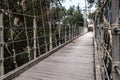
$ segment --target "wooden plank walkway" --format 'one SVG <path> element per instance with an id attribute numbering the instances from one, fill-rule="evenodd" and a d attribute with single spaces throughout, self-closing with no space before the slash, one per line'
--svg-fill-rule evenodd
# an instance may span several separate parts
<path id="1" fill-rule="evenodd" d="M 59 50 L 53 54 L 51 56 L 40 62 L 23 73 L 14 79 L 12 80 L 94 80 L 94 70 L 93 53 L 93 33 L 91 32 L 89 32 L 70 43 Z"/>

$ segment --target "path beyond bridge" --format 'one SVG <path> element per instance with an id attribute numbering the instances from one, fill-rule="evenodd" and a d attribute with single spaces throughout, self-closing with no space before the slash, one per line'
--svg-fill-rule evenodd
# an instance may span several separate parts
<path id="1" fill-rule="evenodd" d="M 78 38 L 62 48 L 47 58 L 40 62 L 23 73 L 14 79 L 12 80 L 94 80 L 94 70 L 93 47 L 93 33 L 91 32 L 89 32 L 84 35 Z"/>

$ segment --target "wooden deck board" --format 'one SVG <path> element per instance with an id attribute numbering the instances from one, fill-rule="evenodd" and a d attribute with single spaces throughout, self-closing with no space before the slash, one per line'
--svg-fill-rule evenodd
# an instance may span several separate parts
<path id="1" fill-rule="evenodd" d="M 93 58 L 93 36 L 92 32 L 90 32 L 82 36 L 65 46 L 53 54 L 49 57 L 40 62 L 23 73 L 14 79 L 12 80 L 94 80 L 94 72 L 93 65 L 94 67 Z"/>

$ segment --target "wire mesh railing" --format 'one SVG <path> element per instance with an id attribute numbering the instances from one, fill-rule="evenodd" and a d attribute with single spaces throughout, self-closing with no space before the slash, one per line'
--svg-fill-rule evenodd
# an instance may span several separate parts
<path id="1" fill-rule="evenodd" d="M 29 62 L 37 58 L 43 54 L 54 49 L 55 48 L 67 42 L 84 33 L 87 32 L 85 27 L 78 26 L 73 24 L 74 25 L 70 25 L 70 23 L 66 18 L 65 12 L 62 6 L 61 5 L 59 0 L 54 0 L 50 1 L 46 0 L 21 0 L 23 1 L 15 0 L 17 1 L 9 0 L 4 0 L 4 1 L 0 3 L 1 4 L 0 22 L 0 45 L 1 43 L 0 50 L 0 57 L 1 61 L 0 66 L 0 74 L 1 76 L 23 65 L 24 64 Z"/>
<path id="2" fill-rule="evenodd" d="M 97 44 L 97 48 L 99 57 L 99 60 L 101 68 L 100 71 L 101 69 L 101 75 L 103 80 L 119 80 L 119 78 L 114 76 L 116 75 L 118 76 L 119 75 L 120 77 L 119 61 L 120 63 L 119 59 L 118 61 L 118 65 L 114 64 L 114 63 L 117 59 L 115 59 L 114 54 L 116 53 L 112 53 L 114 52 L 112 51 L 117 49 L 113 48 L 115 45 L 113 45 L 114 39 L 113 40 L 114 36 L 113 38 L 114 35 L 112 29 L 113 29 L 112 25 L 113 27 L 112 21 L 114 17 L 115 16 L 110 16 L 114 14 L 115 13 L 111 11 L 113 11 L 112 8 L 114 6 L 110 6 L 114 4 L 112 1 L 113 0 L 104 0 L 106 1 L 101 1 L 105 4 L 101 5 L 103 7 L 98 6 L 101 8 L 97 10 L 101 11 L 96 17 L 96 23 L 95 32 L 95 36 Z M 120 56 L 119 54 L 116 54 L 116 56 Z M 113 76 L 113 73 L 116 74 L 114 75 Z M 120 43 L 116 43 L 119 44 L 120 44 Z"/>
<path id="3" fill-rule="evenodd" d="M 111 61 L 112 63 L 111 49 L 110 36 L 108 32 L 108 31 L 109 30 L 104 28 L 103 30 L 103 26 L 100 26 L 96 28 L 96 39 L 98 48 L 97 48 L 99 52 L 98 54 L 99 54 L 100 65 L 103 65 L 103 69 L 104 69 L 102 72 L 102 78 L 104 79 L 111 80 L 112 78 L 112 74 L 111 76 L 112 71 L 111 73 L 112 68 L 112 64 Z"/>

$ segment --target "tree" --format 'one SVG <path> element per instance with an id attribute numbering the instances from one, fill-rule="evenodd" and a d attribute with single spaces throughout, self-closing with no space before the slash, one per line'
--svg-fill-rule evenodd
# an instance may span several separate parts
<path id="1" fill-rule="evenodd" d="M 75 25 L 75 24 L 79 26 L 83 26 L 83 16 L 79 10 L 78 7 L 72 6 L 66 11 L 68 18 L 69 23 L 70 21 L 70 25 Z"/>
<path id="2" fill-rule="evenodd" d="M 33 59 L 33 50 L 34 52 L 33 45 L 33 40 L 34 42 L 33 35 L 33 20 L 37 15 L 36 22 L 38 30 L 37 31 L 37 35 L 39 35 L 39 38 L 37 40 L 40 45 L 40 46 L 45 44 L 44 36 L 43 38 L 44 30 L 43 25 L 44 23 L 45 29 L 46 37 L 48 44 L 47 46 L 49 46 L 49 41 L 48 37 L 49 33 L 48 23 L 47 8 L 50 9 L 52 3 L 54 3 L 54 10 L 52 9 L 52 19 L 57 21 L 59 16 L 61 19 L 63 15 L 64 14 L 60 11 L 63 10 L 59 7 L 58 3 L 64 0 L 1 0 L 0 1 L 0 10 L 1 8 L 4 12 L 4 32 L 4 42 L 5 40 L 4 56 L 5 58 L 10 56 L 14 56 L 16 53 L 17 56 L 16 57 L 15 55 L 16 59 L 13 59 L 13 57 L 8 58 L 10 59 L 5 59 L 4 61 L 5 69 L 5 73 L 6 73 L 14 69 L 17 61 L 17 65 L 20 66 L 25 63 L 29 61 L 28 57 L 30 57 L 32 59 Z M 45 53 L 45 46 L 42 46 L 41 49 L 41 54 Z M 27 50 L 27 46 L 29 46 L 30 52 L 30 56 L 28 54 Z M 43 18 L 42 20 L 41 17 L 44 18 L 44 22 L 43 23 Z M 37 52 L 37 56 L 39 56 L 38 53 L 38 49 Z M 54 12 L 55 15 L 53 15 Z M 21 53 L 23 54 L 18 54 Z M 39 2 L 41 1 L 41 3 Z M 42 8 L 42 12 L 41 10 Z"/>
<path id="3" fill-rule="evenodd" d="M 97 11 L 93 11 L 95 12 L 89 14 L 88 17 L 90 19 L 94 20 L 95 22 L 95 17 L 97 13 Z"/>
<path id="4" fill-rule="evenodd" d="M 90 3 L 93 3 L 95 1 L 93 0 L 86 0 Z"/>

